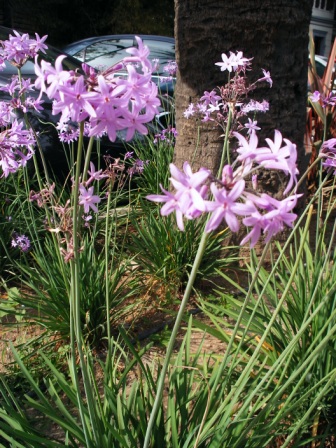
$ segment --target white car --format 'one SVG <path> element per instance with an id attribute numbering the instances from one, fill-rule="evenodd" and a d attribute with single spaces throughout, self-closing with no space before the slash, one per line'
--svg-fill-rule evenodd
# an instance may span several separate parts
<path id="1" fill-rule="evenodd" d="M 316 55 L 315 54 L 315 59 L 316 71 L 319 77 L 322 78 L 328 62 L 328 58 L 326 56 Z M 334 78 L 334 83 L 333 92 L 336 93 L 336 78 Z M 335 74 L 336 64 L 336 63 L 335 63 L 333 71 Z"/>

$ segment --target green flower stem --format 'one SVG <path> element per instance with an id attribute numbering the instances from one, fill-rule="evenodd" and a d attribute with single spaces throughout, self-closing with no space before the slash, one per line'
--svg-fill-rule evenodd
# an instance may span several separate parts
<path id="1" fill-rule="evenodd" d="M 80 386 L 77 373 L 76 356 L 76 340 L 78 340 L 78 308 L 80 308 L 80 292 L 78 286 L 78 278 L 76 282 L 78 275 L 78 265 L 77 255 L 70 263 L 71 280 L 70 289 L 70 335 L 71 357 L 73 373 L 73 377 L 75 382 L 79 412 L 83 426 L 84 434 L 88 447 L 90 438 L 89 437 L 82 400 L 80 392 Z M 82 132 L 80 132 L 79 138 L 77 159 L 76 174 L 74 182 L 74 191 L 72 197 L 74 210 L 73 211 L 73 238 L 74 250 L 77 250 L 78 246 L 77 230 L 78 226 L 77 221 L 78 204 L 79 178 L 80 173 L 79 172 L 78 164 L 81 158 Z"/>
<path id="2" fill-rule="evenodd" d="M 229 165 L 230 163 L 230 159 L 229 140 L 229 136 L 231 125 L 233 114 L 232 110 L 233 106 L 230 102 L 229 107 L 229 111 L 226 128 L 225 132 L 225 136 L 221 160 L 218 172 L 218 177 L 221 177 L 222 172 L 224 165 L 226 161 Z"/>
<path id="3" fill-rule="evenodd" d="M 161 404 L 164 386 L 164 382 L 174 347 L 175 341 L 183 318 L 184 312 L 192 291 L 195 280 L 207 243 L 209 234 L 204 232 L 203 233 L 187 284 L 174 325 L 170 338 L 163 366 L 159 377 L 156 396 L 150 416 L 144 442 L 143 448 L 149 448 L 151 433 Z"/>
<path id="4" fill-rule="evenodd" d="M 43 168 L 43 170 L 48 186 L 52 185 L 51 184 L 49 174 L 46 162 L 44 155 L 39 138 L 35 130 L 31 124 L 28 115 L 25 111 L 24 118 L 26 128 L 32 131 L 34 135 L 36 143 L 39 153 Z M 43 184 L 39 168 L 37 162 L 35 152 L 33 158 L 35 172 L 40 190 L 44 189 L 43 188 Z M 51 223 L 52 221 L 50 215 L 50 211 L 48 207 L 43 203 L 43 207 L 46 213 L 47 218 L 49 227 L 51 227 Z M 19 84 L 22 89 L 22 75 L 20 67 L 18 73 Z M 52 209 L 53 217 L 55 220 L 55 215 Z M 26 187 L 28 185 L 25 181 Z M 23 99 L 25 96 L 23 93 Z"/>
<path id="5" fill-rule="evenodd" d="M 75 174 L 72 197 L 73 217 L 73 244 L 74 258 L 70 261 L 71 265 L 71 310 L 70 319 L 72 360 L 80 413 L 88 448 L 96 446 L 100 446 L 100 435 L 103 435 L 99 429 L 95 411 L 95 402 L 93 396 L 88 369 L 83 349 L 83 341 L 81 323 L 81 274 L 79 254 L 79 242 L 78 238 L 79 224 L 79 208 L 78 199 L 83 147 L 83 141 L 84 123 L 80 122 L 80 131 L 78 143 L 78 149 Z M 78 352 L 83 381 L 92 431 L 95 439 L 95 445 L 92 444 L 84 413 L 78 378 L 76 371 L 76 347 Z"/>
<path id="6" fill-rule="evenodd" d="M 181 324 L 186 306 L 190 297 L 197 273 L 205 251 L 209 234 L 203 231 L 203 233 L 187 284 L 170 338 L 164 362 L 160 375 L 157 388 L 157 392 L 148 424 L 143 448 L 148 448 L 151 434 L 161 403 L 165 378 L 179 328 Z M 222 153 L 218 174 L 220 178 L 225 162 L 230 164 L 229 143 L 229 136 L 233 114 L 232 109 L 232 105 L 230 105 Z"/>
<path id="7" fill-rule="evenodd" d="M 83 181 L 85 181 L 89 167 L 90 159 L 92 151 L 94 141 L 94 137 L 91 137 L 89 141 L 85 158 L 84 166 L 83 171 Z"/>
<path id="8" fill-rule="evenodd" d="M 41 145 L 40 140 L 34 128 L 31 124 L 28 115 L 25 111 L 24 116 L 24 120 L 27 128 L 33 132 L 39 153 L 43 168 L 43 172 L 48 186 L 51 186 L 51 183 L 45 157 Z M 52 222 L 56 222 L 56 218 L 55 214 L 54 207 L 51 208 L 51 212 L 47 204 L 43 203 L 42 206 L 45 212 L 48 223 L 49 228 L 52 228 Z M 35 171 L 36 176 L 40 190 L 44 189 L 43 188 L 43 182 L 41 176 L 40 170 L 38 165 L 35 153 L 33 154 L 33 160 Z M 60 243 L 60 236 L 56 233 L 52 233 L 53 242 L 56 248 L 58 248 Z M 24 171 L 25 180 L 24 184 L 26 189 L 27 197 L 29 197 L 29 185 L 27 171 Z M 22 73 L 20 68 L 18 68 L 18 75 L 20 87 L 22 88 Z M 61 254 L 58 249 L 56 252 L 60 267 L 63 265 L 61 258 Z M 36 236 L 36 241 L 42 253 L 41 243 L 40 240 L 35 232 Z M 33 209 L 32 204 L 28 201 L 31 216 L 33 216 Z M 65 278 L 65 276 L 63 268 L 63 274 Z"/>
<path id="9" fill-rule="evenodd" d="M 110 316 L 110 305 L 109 284 L 110 280 L 109 263 L 109 251 L 110 237 L 109 239 L 110 234 L 109 230 L 110 226 L 110 211 L 111 203 L 112 189 L 110 185 L 108 193 L 107 208 L 105 222 L 105 286 L 106 308 L 106 320 L 107 330 L 108 352 L 108 357 L 110 356 L 111 342 Z"/>

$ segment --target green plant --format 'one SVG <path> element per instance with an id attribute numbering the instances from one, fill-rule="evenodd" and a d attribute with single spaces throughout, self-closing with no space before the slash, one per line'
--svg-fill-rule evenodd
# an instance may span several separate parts
<path id="1" fill-rule="evenodd" d="M 88 342 L 100 345 L 107 334 L 107 325 L 115 325 L 123 311 L 120 305 L 129 295 L 134 293 L 136 287 L 130 276 L 127 276 L 129 260 L 123 253 L 123 232 L 127 232 L 127 215 L 118 212 L 118 202 L 123 192 L 115 191 L 110 193 L 109 198 L 102 210 L 100 217 L 96 217 L 83 226 L 80 256 L 80 261 L 83 267 L 81 282 L 82 299 L 80 317 L 85 338 Z M 15 301 L 30 311 L 32 320 L 52 332 L 57 332 L 64 337 L 68 337 L 70 333 L 70 309 L 69 302 L 71 270 L 61 253 L 67 246 L 58 232 L 72 230 L 67 228 L 69 216 L 54 215 L 52 227 L 43 223 L 41 209 L 24 200 L 20 202 L 22 196 L 18 195 L 16 201 L 23 213 L 24 224 L 32 244 L 31 250 L 16 259 L 9 254 L 12 264 L 12 275 L 6 280 L 10 286 L 13 282 L 20 287 L 16 290 Z M 68 193 L 63 192 L 53 209 L 62 210 L 61 204 L 67 204 Z M 106 299 L 109 294 L 109 312 L 106 311 Z M 10 288 L 4 283 L 4 288 Z"/>
<path id="2" fill-rule="evenodd" d="M 151 193 L 160 193 L 161 187 L 169 189 L 169 166 L 173 159 L 176 131 L 168 121 L 167 128 L 155 135 L 140 141 L 134 147 L 134 153 L 140 160 L 148 162 L 141 174 L 133 179 L 136 187 L 130 220 L 130 236 L 128 240 L 127 249 L 133 258 L 133 262 L 137 269 L 135 273 L 138 279 L 148 291 L 154 287 L 154 296 L 160 296 L 158 300 L 171 301 L 186 284 L 201 238 L 204 228 L 204 220 L 186 222 L 186 229 L 185 233 L 180 232 L 173 217 L 169 216 L 163 220 L 158 209 L 144 199 Z M 224 269 L 238 260 L 236 253 L 238 249 L 233 246 L 228 247 L 225 243 L 228 239 L 229 229 L 223 229 L 209 238 L 196 281 L 196 286 L 206 282 L 208 286 L 217 274 L 215 269 Z M 174 114 L 170 113 L 169 118 L 173 121 Z M 165 109 L 173 109 L 173 105 L 171 105 Z"/>
<path id="3" fill-rule="evenodd" d="M 13 349 L 16 360 L 31 388 L 34 394 L 25 395 L 20 401 L 20 406 L 15 406 L 16 402 L 6 404 L 0 414 L 0 427 L 6 428 L 3 432 L 7 439 L 12 441 L 11 435 L 16 427 L 16 438 L 12 446 L 17 447 L 27 443 L 41 443 L 41 446 L 61 446 L 62 442 L 67 446 L 82 446 L 118 447 L 141 446 L 146 429 L 146 415 L 152 408 L 157 377 L 161 365 L 145 365 L 142 359 L 152 344 L 138 351 L 122 331 L 122 341 L 113 341 L 110 354 L 106 361 L 100 362 L 88 351 L 88 365 L 91 373 L 90 378 L 92 389 L 96 399 L 94 411 L 96 423 L 100 429 L 99 439 L 93 428 L 82 426 L 79 418 L 75 417 L 80 410 L 87 421 L 89 414 L 88 404 L 76 392 L 77 386 L 71 366 L 69 364 L 69 377 L 57 370 L 46 356 L 40 353 L 40 359 L 46 373 L 44 384 L 47 390 L 42 393 L 41 386 L 33 377 L 20 358 L 19 354 Z M 162 407 L 154 436 L 154 446 L 171 446 L 178 447 L 181 442 L 190 438 L 188 429 L 194 432 L 202 422 L 204 415 L 208 407 L 208 391 L 204 395 L 200 386 L 207 382 L 207 360 L 201 360 L 201 346 L 196 354 L 190 354 L 192 327 L 190 322 L 186 336 L 170 372 L 171 379 L 167 399 L 167 414 Z M 31 423 L 27 417 L 28 409 L 33 409 L 44 417 L 42 421 L 46 429 L 54 422 L 64 430 L 63 436 L 59 436 L 57 441 L 41 430 L 37 438 L 33 420 Z M 97 369 L 102 371 L 102 382 L 98 384 L 94 373 Z M 5 400 L 8 387 L 0 389 L 0 396 Z M 21 418 L 16 422 L 17 412 L 16 407 L 20 409 Z M 19 422 L 24 422 L 28 430 L 19 428 Z M 197 414 L 194 401 L 198 399 Z M 174 394 L 178 390 L 177 401 Z M 125 366 L 123 370 L 119 369 L 121 365 Z M 5 377 L 1 379 L 5 385 Z"/>
<path id="4" fill-rule="evenodd" d="M 210 332 L 237 350 L 230 360 L 234 365 L 239 355 L 243 357 L 241 377 L 245 389 L 250 374 L 258 378 L 258 384 L 249 397 L 244 400 L 232 423 L 247 419 L 246 427 L 240 429 L 240 434 L 235 446 L 257 446 L 252 443 L 255 434 L 261 446 L 268 446 L 272 439 L 262 438 L 258 429 L 259 421 L 263 426 L 263 433 L 270 434 L 282 434 L 282 446 L 302 446 L 303 442 L 326 440 L 334 431 L 332 422 L 335 409 L 335 397 L 336 359 L 335 355 L 336 309 L 335 294 L 336 290 L 334 238 L 335 234 L 335 225 L 330 229 L 331 212 L 335 204 L 333 200 L 329 205 L 317 239 L 317 247 L 313 248 L 314 244 L 308 237 L 312 210 L 301 217 L 302 222 L 307 215 L 305 230 L 299 226 L 291 233 L 285 246 L 277 245 L 278 255 L 272 259 L 270 268 L 257 263 L 255 254 L 249 267 L 250 275 L 250 288 L 247 295 L 237 282 L 224 276 L 243 297 L 220 293 L 216 302 L 201 301 L 201 307 L 212 320 L 214 327 L 197 324 L 200 328 Z M 244 440 L 248 433 L 250 437 L 250 443 Z"/>
<path id="5" fill-rule="evenodd" d="M 128 249 L 132 255 L 137 267 L 136 275 L 144 281 L 145 287 L 157 281 L 166 293 L 168 299 L 175 296 L 185 285 L 204 230 L 204 224 L 203 220 L 186 222 L 186 232 L 181 232 L 177 227 L 174 217 L 169 216 L 163 220 L 158 209 L 147 203 L 140 201 L 140 207 L 130 216 L 130 228 L 132 229 Z M 228 237 L 228 228 L 210 236 L 194 286 L 198 287 L 206 281 L 208 285 L 212 282 L 217 275 L 217 269 L 224 269 L 238 261 L 237 248 L 224 246 L 224 242 Z"/>
<path id="6" fill-rule="evenodd" d="M 310 154 L 310 163 L 312 166 L 318 157 L 322 142 L 336 136 L 336 131 L 335 124 L 336 112 L 335 106 L 329 100 L 333 95 L 333 91 L 335 83 L 335 76 L 334 67 L 336 55 L 336 39 L 329 55 L 328 62 L 322 78 L 319 77 L 316 70 L 314 42 L 312 34 L 310 36 L 310 62 L 308 72 L 308 78 L 310 86 L 310 91 L 308 94 L 307 115 L 305 141 L 306 152 Z M 315 165 L 310 171 L 308 176 L 308 185 L 311 189 L 315 189 L 318 184 L 319 180 L 317 176 L 319 172 Z M 313 97 L 318 93 L 319 98 Z"/>
<path id="7" fill-rule="evenodd" d="M 333 434 L 336 371 L 334 338 L 336 327 L 334 252 L 332 246 L 336 225 L 328 242 L 326 231 L 334 205 L 331 199 L 322 225 L 323 189 L 330 176 L 322 178 L 311 204 L 317 203 L 317 224 L 314 250 L 319 258 L 315 263 L 309 237 L 313 207 L 308 207 L 283 246 L 279 245 L 267 268 L 264 262 L 271 246 L 271 238 L 286 226 L 291 227 L 296 216 L 292 211 L 299 196 L 294 193 L 280 201 L 247 187 L 246 174 L 254 176 L 256 169 L 279 169 L 289 176 L 286 194 L 297 184 L 296 147 L 276 130 L 274 140 L 267 139 L 268 148 L 259 146 L 254 121 L 249 120 L 246 138 L 234 131 L 238 144 L 235 159 L 230 146 L 232 129 L 238 129 L 246 93 L 256 85 L 245 86 L 245 71 L 251 62 L 240 53 L 222 57 L 221 67 L 233 70 L 233 77 L 217 98 L 214 91 L 205 93 L 205 101 L 221 100 L 221 114 L 214 113 L 225 134 L 220 168 L 216 177 L 203 168 L 194 173 L 187 161 L 181 171 L 171 163 L 172 145 L 168 145 L 166 154 L 155 150 L 150 141 L 139 148 L 136 157 L 142 157 L 142 176 L 132 178 L 138 187 L 129 206 L 119 208 L 114 188 L 115 170 L 104 174 L 89 165 L 95 139 L 91 137 L 86 152 L 83 147 L 84 121 L 79 121 L 78 149 L 72 170 L 72 185 L 69 195 L 57 186 L 54 194 L 49 183 L 43 191 L 43 178 L 36 172 L 41 194 L 48 192 L 48 200 L 39 208 L 26 199 L 22 200 L 22 224 L 29 228 L 34 247 L 17 261 L 7 254 L 20 273 L 19 282 L 33 292 L 38 321 L 43 325 L 69 335 L 65 348 L 68 364 L 60 367 L 43 349 L 33 352 L 44 374 L 36 372 L 16 348 L 11 347 L 16 366 L 30 391 L 17 398 L 11 387 L 9 378 L 3 375 L 0 390 L 0 437 L 12 446 L 135 447 L 268 448 L 272 446 L 295 447 L 329 443 Z M 143 277 L 159 281 L 168 292 L 165 296 L 175 303 L 176 292 L 183 287 L 184 291 L 169 339 L 164 337 L 165 355 L 150 361 L 152 343 L 142 347 L 133 343 L 121 326 L 116 338 L 110 326 L 119 324 L 126 298 L 139 291 Z M 241 222 L 250 228 L 242 243 L 255 244 L 263 233 L 268 242 L 259 260 L 252 251 L 247 291 L 222 270 L 233 258 L 222 258 L 223 219 L 231 231 L 238 232 Z M 219 275 L 242 294 L 238 298 L 217 287 L 212 301 L 199 299 L 199 303 L 213 325 L 189 319 L 182 346 L 176 346 L 179 331 L 186 320 L 185 309 L 201 275 L 209 282 L 214 274 Z M 195 324 L 205 340 L 208 334 L 226 345 L 222 352 L 214 353 L 201 343 L 194 352 L 191 346 Z M 114 98 L 108 98 L 106 80 L 99 78 L 105 101 L 81 106 L 91 110 L 97 103 L 105 105 L 95 113 L 101 113 Z M 102 174 L 107 181 L 104 199 L 95 195 L 91 183 L 101 180 Z M 143 195 L 155 192 L 148 199 L 165 203 L 161 213 L 150 203 L 145 204 Z M 32 298 L 20 291 L 13 296 L 17 303 L 32 303 Z M 47 432 L 54 424 L 64 432 L 56 437 Z M 115 107 L 141 99 L 134 93 Z M 97 353 L 102 336 L 106 341 L 106 352 Z M 168 166 L 175 191 L 168 190 Z M 269 72 L 264 71 L 264 77 L 257 80 L 272 83 Z M 147 164 L 146 153 L 155 153 L 153 164 Z M 91 208 L 96 213 L 88 226 L 87 215 Z M 41 227 L 41 212 L 45 213 L 47 230 Z M 72 111 L 77 118 L 82 118 L 83 108 L 78 116 L 77 102 Z M 36 431 L 39 421 L 45 425 L 46 431 Z M 330 153 L 336 152 L 333 141 L 328 142 Z M 122 171 L 119 160 L 109 164 Z M 41 418 L 28 420 L 32 411 Z M 146 114 L 139 114 L 139 128 Z M 130 262 L 137 268 L 133 271 L 127 269 Z M 26 198 L 30 183 L 25 179 Z M 168 215 L 175 211 L 177 222 Z M 202 213 L 210 213 L 208 218 L 201 217 Z M 62 92 L 71 87 L 62 85 Z M 98 124 L 94 115 L 91 123 Z M 57 96 L 56 103 L 65 98 Z"/>

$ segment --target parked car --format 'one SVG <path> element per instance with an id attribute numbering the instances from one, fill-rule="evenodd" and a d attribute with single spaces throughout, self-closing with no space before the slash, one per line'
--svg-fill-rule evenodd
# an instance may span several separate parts
<path id="1" fill-rule="evenodd" d="M 322 78 L 328 62 L 328 58 L 326 56 L 316 55 L 315 56 L 315 61 L 316 69 L 318 76 Z M 335 66 L 336 68 L 336 63 Z"/>
<path id="2" fill-rule="evenodd" d="M 102 71 L 107 69 L 130 55 L 126 50 L 132 47 L 136 46 L 135 36 L 130 34 L 123 34 L 119 35 L 108 35 L 88 38 L 71 43 L 63 48 L 66 53 L 73 56 L 80 61 L 88 64 L 98 70 Z M 174 91 L 175 77 L 168 73 L 166 69 L 172 67 L 171 63 L 175 61 L 175 39 L 170 37 L 150 35 L 139 35 L 144 44 L 148 46 L 150 53 L 150 59 L 159 61 L 157 69 L 152 78 L 158 85 L 162 93 L 167 93 L 172 96 Z"/>
<path id="3" fill-rule="evenodd" d="M 315 63 L 317 75 L 321 78 L 323 77 L 328 61 L 328 59 L 326 56 L 316 55 L 315 56 Z M 336 90 L 336 79 L 334 79 L 334 84 L 333 91 L 335 94 Z M 335 62 L 333 71 L 335 72 L 336 68 L 336 60 Z"/>
<path id="4" fill-rule="evenodd" d="M 66 177 L 68 170 L 67 160 L 63 146 L 59 139 L 58 133 L 55 127 L 59 117 L 52 114 L 52 104 L 46 95 L 43 95 L 44 102 L 42 111 L 38 112 L 33 109 L 28 112 L 30 123 L 39 136 L 39 141 L 43 150 L 46 159 L 54 172 L 58 175 L 63 172 Z M 66 54 L 66 58 L 62 62 L 63 68 L 67 70 L 72 70 L 82 72 L 82 62 L 68 54 L 64 51 L 48 45 L 48 48 L 45 53 L 41 54 L 41 58 L 54 65 L 58 56 Z M 101 139 L 100 151 L 102 155 L 109 155 L 113 157 L 119 157 L 129 150 L 121 132 L 119 137 L 112 143 L 106 136 Z M 10 84 L 12 76 L 17 74 L 17 68 L 13 66 L 10 62 L 6 61 L 6 66 L 0 73 L 0 101 L 12 101 L 10 95 L 1 88 Z M 23 66 L 21 70 L 22 75 L 25 79 L 30 78 L 32 82 L 36 79 L 35 68 L 33 61 L 28 60 Z M 147 125 L 153 132 L 157 132 L 158 128 L 162 131 L 159 117 L 166 114 L 166 107 L 168 107 L 167 99 L 164 98 L 163 106 L 159 112 L 157 119 Z M 5 27 L 0 26 L 0 41 L 8 40 L 9 35 L 13 35 L 13 30 Z M 30 95 L 37 97 L 39 92 L 30 92 Z M 18 110 L 18 118 L 23 118 L 22 113 Z"/>

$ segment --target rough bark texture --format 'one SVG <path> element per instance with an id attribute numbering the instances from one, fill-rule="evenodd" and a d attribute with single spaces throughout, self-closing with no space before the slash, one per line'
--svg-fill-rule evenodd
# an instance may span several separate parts
<path id="1" fill-rule="evenodd" d="M 176 91 L 176 114 L 178 135 L 175 157 L 176 162 L 180 167 L 184 160 L 192 160 L 198 145 L 194 166 L 205 166 L 214 170 L 218 165 L 223 140 L 220 136 L 219 130 L 208 124 L 201 127 L 199 143 L 194 119 L 184 119 L 183 113 L 191 101 L 197 100 L 205 91 L 224 84 L 226 77 L 214 63 L 221 60 L 221 53 L 242 50 L 245 57 L 253 57 L 252 72 L 253 81 L 262 76 L 261 68 L 270 70 L 274 85 L 270 90 L 268 85 L 255 91 L 255 98 L 259 100 L 267 99 L 270 103 L 270 111 L 266 114 L 258 114 L 258 122 L 263 128 L 262 140 L 265 136 L 273 137 L 274 129 L 279 129 L 284 136 L 297 144 L 299 155 L 298 166 L 302 168 L 306 164 L 303 143 L 306 115 L 308 45 L 308 34 L 313 0 L 175 0 L 175 25 L 176 53 L 179 70 Z"/>

